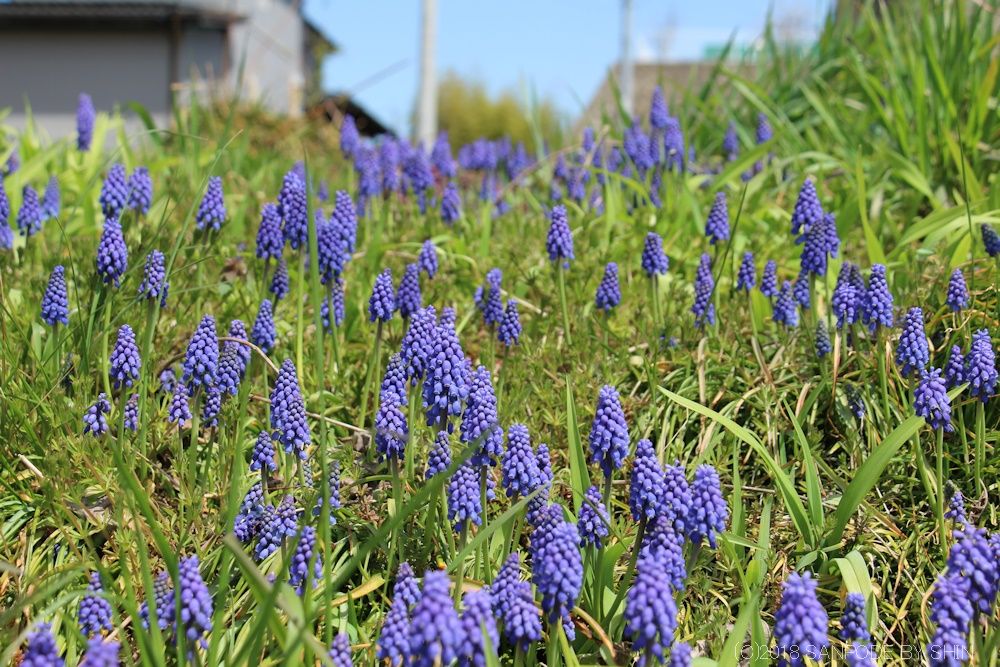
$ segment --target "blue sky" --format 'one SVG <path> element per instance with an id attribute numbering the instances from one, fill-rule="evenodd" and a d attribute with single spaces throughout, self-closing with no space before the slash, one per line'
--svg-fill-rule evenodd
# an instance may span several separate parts
<path id="1" fill-rule="evenodd" d="M 437 70 L 442 73 L 449 69 L 484 82 L 491 91 L 535 89 L 539 95 L 548 95 L 567 114 L 574 117 L 595 91 L 619 52 L 619 2 L 615 0 L 438 0 Z M 380 120 L 406 134 L 417 84 L 419 36 L 419 0 L 305 0 L 305 13 L 336 41 L 342 51 L 325 62 L 323 81 L 327 91 L 349 91 Z M 751 44 L 760 35 L 770 7 L 776 20 L 785 22 L 790 32 L 807 41 L 815 34 L 832 0 L 634 0 L 635 56 L 642 61 L 699 59 L 709 46 L 724 44 L 733 33 L 738 44 Z"/>

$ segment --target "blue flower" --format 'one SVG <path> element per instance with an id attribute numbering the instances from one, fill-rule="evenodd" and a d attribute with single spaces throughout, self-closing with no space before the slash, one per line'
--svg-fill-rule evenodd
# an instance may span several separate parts
<path id="1" fill-rule="evenodd" d="M 110 367 L 109 371 L 115 390 L 122 386 L 131 387 L 134 381 L 138 379 L 141 362 L 134 332 L 128 324 L 120 326 L 115 345 L 110 356 Z"/>
<path id="2" fill-rule="evenodd" d="M 577 520 L 577 529 L 581 547 L 593 546 L 598 549 L 602 548 L 604 539 L 608 536 L 610 529 L 610 518 L 608 510 L 602 499 L 600 491 L 596 485 L 592 485 L 587 490 L 581 503 Z"/>
<path id="3" fill-rule="evenodd" d="M 105 218 L 116 218 L 126 209 L 128 198 L 127 174 L 124 166 L 118 162 L 111 166 L 101 188 L 99 199 Z"/>
<path id="4" fill-rule="evenodd" d="M 611 477 L 613 471 L 621 467 L 629 450 L 629 436 L 627 426 L 618 391 L 612 385 L 604 385 L 599 392 L 597 406 L 589 437 L 590 462 L 598 464 L 606 477 Z"/>
<path id="5" fill-rule="evenodd" d="M 694 480 L 690 487 L 691 495 L 691 505 L 686 521 L 688 537 L 696 545 L 706 538 L 712 548 L 716 547 L 716 536 L 725 530 L 729 515 L 729 508 L 723 497 L 718 472 L 710 465 L 701 465 L 696 469 Z"/>
<path id="6" fill-rule="evenodd" d="M 256 257 L 263 259 L 279 259 L 282 255 L 285 241 L 281 229 L 282 219 L 277 205 L 273 203 L 265 203 L 261 210 L 261 219 L 256 238 Z"/>
<path id="7" fill-rule="evenodd" d="M 467 462 L 458 468 L 449 481 L 447 491 L 448 518 L 457 532 L 468 521 L 475 525 L 481 525 L 483 511 L 480 486 L 480 471 Z"/>
<path id="8" fill-rule="evenodd" d="M 340 466 L 338 462 L 332 461 L 329 468 L 327 482 L 329 503 L 329 526 L 336 526 L 337 520 L 333 510 L 341 508 L 340 485 Z M 314 517 L 321 516 L 323 504 L 323 495 L 320 491 L 317 495 L 316 503 L 312 511 Z"/>
<path id="9" fill-rule="evenodd" d="M 263 350 L 265 354 L 270 352 L 274 347 L 274 342 L 278 335 L 277 331 L 274 326 L 274 312 L 270 300 L 264 299 L 260 304 L 260 308 L 257 312 L 257 318 L 254 320 L 253 327 L 250 331 L 250 342 Z"/>
<path id="10" fill-rule="evenodd" d="M 134 169 L 128 181 L 128 207 L 132 210 L 141 215 L 146 215 L 149 211 L 153 197 L 153 184 L 148 169 L 141 166 Z"/>
<path id="11" fill-rule="evenodd" d="M 426 273 L 429 278 L 433 279 L 438 271 L 438 260 L 436 248 L 432 240 L 428 239 L 422 245 L 419 257 L 419 264 L 420 270 Z"/>
<path id="12" fill-rule="evenodd" d="M 803 183 L 793 210 L 791 221 L 791 233 L 797 236 L 803 231 L 821 222 L 824 216 L 824 212 L 817 193 L 814 182 L 811 178 L 806 178 Z"/>
<path id="13" fill-rule="evenodd" d="M 393 281 L 391 269 L 385 268 L 376 278 L 369 301 L 369 318 L 371 322 L 379 321 L 384 322 L 391 320 L 396 309 L 396 303 L 394 294 Z"/>
<path id="14" fill-rule="evenodd" d="M 756 270 L 754 260 L 754 256 L 752 252 L 746 251 L 743 255 L 738 272 L 736 289 L 744 291 L 748 293 L 756 284 Z"/>
<path id="15" fill-rule="evenodd" d="M 647 232 L 641 259 L 641 264 L 643 269 L 649 277 L 666 274 L 669 268 L 669 259 L 663 249 L 663 242 L 661 237 L 655 232 Z"/>
<path id="16" fill-rule="evenodd" d="M 262 561 L 280 549 L 286 539 L 294 536 L 297 532 L 297 509 L 292 496 L 286 496 L 276 508 L 270 505 L 262 506 L 257 542 L 254 553 L 257 560 Z"/>
<path id="17" fill-rule="evenodd" d="M 893 303 L 893 298 L 887 284 L 885 267 L 880 264 L 874 264 L 871 268 L 869 282 L 862 301 L 862 321 L 868 325 L 871 331 L 875 331 L 879 326 L 890 327 L 894 324 Z"/>
<path id="18" fill-rule="evenodd" d="M 597 289 L 595 296 L 595 301 L 596 307 L 604 310 L 607 314 L 621 302 L 621 293 L 618 278 L 618 265 L 614 262 L 609 262 L 605 269 L 604 275 Z"/>
<path id="19" fill-rule="evenodd" d="M 262 475 L 267 474 L 267 471 L 276 471 L 277 467 L 276 454 L 269 431 L 265 429 L 260 432 L 253 448 L 249 469 L 252 471 L 261 471 Z"/>
<path id="20" fill-rule="evenodd" d="M 165 258 L 162 252 L 158 250 L 152 250 L 145 259 L 143 279 L 138 289 L 139 297 L 145 299 L 159 299 L 161 308 L 165 306 L 169 290 L 169 284 L 166 273 Z"/>
<path id="21" fill-rule="evenodd" d="M 436 311 L 432 305 L 417 311 L 410 319 L 409 325 L 402 341 L 400 354 L 407 367 L 407 372 L 414 386 L 424 375 L 433 355 L 437 332 L 437 320 Z"/>
<path id="22" fill-rule="evenodd" d="M 487 663 L 484 635 L 489 638 L 491 655 L 496 655 L 500 640 L 495 618 L 491 608 L 491 598 L 488 588 L 466 592 L 463 598 L 464 609 L 460 619 L 464 632 L 464 636 L 458 648 L 458 665 L 466 667 L 484 667 Z"/>
<path id="23" fill-rule="evenodd" d="M 52 175 L 47 183 L 41 202 L 41 212 L 44 219 L 51 219 L 59 217 L 61 209 L 61 193 L 59 183 L 57 177 Z"/>
<path id="24" fill-rule="evenodd" d="M 310 585 L 309 570 L 309 562 L 313 560 L 313 574 L 312 581 L 315 582 L 322 574 L 323 569 L 321 555 L 317 552 L 313 558 L 316 541 L 316 530 L 311 526 L 306 526 L 302 528 L 298 543 L 289 564 L 289 577 L 288 582 L 290 586 L 294 587 L 300 596 L 304 594 L 306 589 Z"/>
<path id="25" fill-rule="evenodd" d="M 76 116 L 77 140 L 77 149 L 83 153 L 89 150 L 93 140 L 93 133 L 96 114 L 91 96 L 89 94 L 81 92 L 79 95 Z"/>
<path id="26" fill-rule="evenodd" d="M 333 663 L 334 667 L 352 667 L 351 649 L 348 636 L 341 630 L 334 638 L 328 656 Z"/>
<path id="27" fill-rule="evenodd" d="M 57 265 L 52 271 L 44 294 L 41 303 L 41 313 L 43 321 L 50 326 L 54 326 L 58 323 L 68 326 L 68 313 L 69 315 L 67 289 L 65 281 L 65 268 L 61 265 Z"/>
<path id="28" fill-rule="evenodd" d="M 564 521 L 560 518 L 552 523 L 537 527 L 532 537 L 532 546 L 534 554 L 532 563 L 533 567 L 532 578 L 542 599 L 541 606 L 550 624 L 555 623 L 558 619 L 568 620 L 570 611 L 575 605 L 581 589 L 583 578 L 583 567 L 582 558 L 578 547 L 579 537 L 576 528 L 570 523 Z M 572 635 L 572 628 L 570 624 L 567 635 Z M 536 539 L 541 543 L 536 547 Z"/>
<path id="29" fill-rule="evenodd" d="M 832 346 L 825 319 L 820 319 L 817 326 L 815 342 L 815 350 L 817 357 L 821 359 L 828 355 L 832 352 Z"/>
<path id="30" fill-rule="evenodd" d="M 1000 235 L 991 227 L 982 223 L 981 228 L 983 241 L 986 252 L 991 257 L 995 257 L 1000 254 Z"/>
<path id="31" fill-rule="evenodd" d="M 712 300 L 715 285 L 712 273 L 712 263 L 710 255 L 702 253 L 696 275 L 694 288 L 695 298 L 691 310 L 695 317 L 695 327 L 702 330 L 706 324 L 714 325 L 716 320 L 715 315 L 715 307 Z"/>
<path id="32" fill-rule="evenodd" d="M 780 292 L 778 298 L 773 307 L 773 320 L 777 323 L 784 325 L 787 328 L 794 328 L 798 326 L 798 308 L 793 295 L 792 286 L 788 281 L 784 281 Z"/>
<path id="33" fill-rule="evenodd" d="M 629 495 L 629 506 L 634 520 L 639 521 L 649 519 L 655 519 L 662 511 L 662 501 L 665 491 L 664 487 L 665 483 L 664 472 L 651 441 L 647 439 L 641 439 L 638 443 L 632 466 Z"/>
<path id="34" fill-rule="evenodd" d="M 443 222 L 447 225 L 451 226 L 461 218 L 461 197 L 457 185 L 452 181 L 446 185 L 441 200 L 441 217 Z"/>
<path id="35" fill-rule="evenodd" d="M 214 176 L 209 178 L 207 188 L 196 214 L 196 229 L 203 230 L 210 228 L 218 232 L 228 213 L 225 206 L 221 177 Z"/>
<path id="36" fill-rule="evenodd" d="M 199 387 L 207 388 L 216 384 L 219 355 L 219 346 L 215 320 L 212 316 L 206 315 L 202 319 L 188 346 L 183 367 L 182 383 L 188 384 L 192 394 Z"/>
<path id="37" fill-rule="evenodd" d="M 108 424 L 105 415 L 110 414 L 111 406 L 107 398 L 106 394 L 101 392 L 93 405 L 89 407 L 83 417 L 83 434 L 89 433 L 96 437 L 104 435 L 108 430 Z"/>
<path id="38" fill-rule="evenodd" d="M 672 644 L 677 624 L 677 609 L 673 597 L 673 592 L 663 570 L 655 560 L 640 558 L 637 564 L 637 574 L 627 595 L 624 615 L 625 619 L 625 633 L 632 641 L 632 650 L 640 652 L 638 663 L 640 667 L 649 664 L 662 664 L 665 650 Z"/>
<path id="39" fill-rule="evenodd" d="M 460 434 L 461 443 L 475 444 L 479 447 L 469 460 L 475 466 L 484 466 L 493 465 L 503 452 L 503 429 L 499 426 L 497 412 L 497 400 L 489 371 L 484 366 L 480 366 L 472 373 L 470 387 L 465 409 L 462 414 Z"/>
<path id="40" fill-rule="evenodd" d="M 922 371 L 927 365 L 929 361 L 929 348 L 927 338 L 924 330 L 923 315 L 922 309 L 918 307 L 911 307 L 905 315 L 905 324 L 896 351 L 896 362 L 900 369 L 901 376 L 907 377 L 913 373 Z"/>
<path id="41" fill-rule="evenodd" d="M 109 633 L 113 631 L 112 618 L 112 609 L 110 603 L 104 596 L 104 589 L 98 572 L 92 571 L 89 576 L 88 593 L 79 601 L 77 618 L 81 631 L 85 637 L 99 635 L 103 632 Z"/>
<path id="42" fill-rule="evenodd" d="M 282 300 L 290 292 L 290 283 L 287 265 L 283 257 L 278 261 L 273 278 L 269 287 L 269 291 L 273 294 L 276 302 Z"/>
<path id="43" fill-rule="evenodd" d="M 957 667 L 969 661 L 968 644 L 968 635 L 974 614 L 974 608 L 969 596 L 970 590 L 970 581 L 963 576 L 949 573 L 939 577 L 935 585 L 932 597 L 930 617 L 935 626 L 935 631 L 926 648 L 930 667 Z"/>
<path id="44" fill-rule="evenodd" d="M 824 650 L 830 646 L 827 637 L 828 615 L 816 595 L 817 582 L 807 573 L 803 575 L 792 572 L 784 583 L 780 606 L 776 613 L 773 633 L 777 650 L 783 664 L 792 667 L 806 667 L 806 657 L 817 663 L 822 659 Z"/>
<path id="45" fill-rule="evenodd" d="M 455 314 L 453 309 L 445 307 L 437 327 L 432 350 L 427 359 L 423 388 L 423 404 L 427 411 L 426 419 L 428 425 L 446 424 L 449 416 L 457 416 L 461 414 L 463 402 L 468 398 L 471 373 L 455 329 Z"/>
<path id="46" fill-rule="evenodd" d="M 572 233 L 569 227 L 565 206 L 558 205 L 553 207 L 550 213 L 550 225 L 547 238 L 546 247 L 550 260 L 554 262 L 561 260 L 564 266 L 568 266 L 568 262 L 575 258 L 574 254 Z"/>
<path id="47" fill-rule="evenodd" d="M 192 418 L 189 402 L 189 394 L 187 386 L 184 382 L 177 382 L 174 386 L 168 413 L 168 422 L 181 425 Z"/>
<path id="48" fill-rule="evenodd" d="M 869 642 L 871 638 L 867 619 L 865 598 L 862 593 L 853 592 L 846 594 L 843 614 L 841 618 L 841 629 L 839 635 L 842 640 L 849 641 Z"/>
<path id="49" fill-rule="evenodd" d="M 765 265 L 760 286 L 760 292 L 766 297 L 773 298 L 779 295 L 777 280 L 777 268 L 775 260 L 768 260 Z"/>
<path id="50" fill-rule="evenodd" d="M 726 195 L 724 191 L 719 191 L 716 195 L 712 206 L 706 221 L 705 233 L 709 240 L 710 244 L 714 245 L 720 241 L 727 241 L 730 237 L 729 215 L 728 212 Z"/>
<path id="51" fill-rule="evenodd" d="M 293 169 L 285 174 L 278 197 L 278 208 L 284 222 L 283 233 L 284 239 L 292 249 L 297 249 L 308 244 L 308 210 L 306 186 L 302 179 Z"/>
<path id="52" fill-rule="evenodd" d="M 119 221 L 114 217 L 110 217 L 105 220 L 102 233 L 97 250 L 96 259 L 97 272 L 104 284 L 114 282 L 115 287 L 119 286 L 121 277 L 127 269 L 128 253 Z"/>
<path id="53" fill-rule="evenodd" d="M 465 634 L 462 624 L 452 602 L 449 592 L 450 580 L 446 572 L 439 570 L 425 572 L 421 598 L 413 608 L 409 631 L 409 654 L 413 667 L 433 667 L 451 664 L 457 657 L 458 651 Z"/>
<path id="54" fill-rule="evenodd" d="M 957 268 L 952 272 L 947 290 L 946 302 L 949 308 L 954 312 L 958 312 L 968 307 L 969 303 L 969 294 L 964 275 L 961 269 Z"/>
<path id="55" fill-rule="evenodd" d="M 964 381 L 969 383 L 970 393 L 985 403 L 995 392 L 998 378 L 995 355 L 989 333 L 987 329 L 981 329 L 973 333 L 970 350 L 965 359 L 964 368 Z"/>
<path id="56" fill-rule="evenodd" d="M 675 527 L 674 523 L 669 516 L 662 515 L 647 524 L 646 531 L 640 546 L 640 559 L 652 560 L 658 563 L 670 586 L 675 590 L 684 590 L 687 573 L 687 568 L 684 555 L 684 537 Z"/>
<path id="57" fill-rule="evenodd" d="M 395 296 L 395 304 L 403 318 L 408 318 L 414 313 L 422 307 L 422 298 L 419 279 L 420 267 L 415 262 L 407 265 Z"/>
<path id="58" fill-rule="evenodd" d="M 510 346 L 518 343 L 522 330 L 516 301 L 512 298 L 507 301 L 503 318 L 500 323 L 497 329 L 497 336 L 499 341 L 506 346 Z"/>
<path id="59" fill-rule="evenodd" d="M 860 320 L 861 307 L 865 289 L 859 289 L 856 281 L 860 281 L 860 272 L 855 264 L 845 261 L 841 266 L 831 300 L 831 308 L 833 313 L 837 318 L 837 327 L 842 328 L 856 323 Z"/>
<path id="60" fill-rule="evenodd" d="M 119 667 L 120 663 L 119 659 L 120 647 L 120 643 L 116 641 L 105 641 L 104 636 L 94 636 L 88 640 L 86 650 L 77 667 Z"/>
<path id="61" fill-rule="evenodd" d="M 304 401 L 302 397 L 295 367 L 291 359 L 285 359 L 282 364 L 270 397 L 271 405 L 270 425 L 276 431 L 286 453 L 295 452 L 300 460 L 307 459 L 306 447 L 311 443 L 311 433 L 306 418 Z"/>
<path id="62" fill-rule="evenodd" d="M 534 451 L 532 447 L 527 427 L 522 424 L 512 424 L 507 430 L 507 447 L 501 460 L 501 467 L 502 475 L 501 484 L 509 497 L 523 496 L 528 495 L 541 484 L 540 476 Z"/>
<path id="63" fill-rule="evenodd" d="M 376 448 L 381 460 L 395 459 L 398 461 L 402 459 L 409 435 L 407 420 L 401 406 L 405 404 L 405 399 L 390 389 L 382 394 L 380 404 L 375 419 L 375 440 Z"/>
<path id="64" fill-rule="evenodd" d="M 65 664 L 60 655 L 49 624 L 41 623 L 31 632 L 27 636 L 27 645 L 21 655 L 20 667 L 61 667 Z"/>

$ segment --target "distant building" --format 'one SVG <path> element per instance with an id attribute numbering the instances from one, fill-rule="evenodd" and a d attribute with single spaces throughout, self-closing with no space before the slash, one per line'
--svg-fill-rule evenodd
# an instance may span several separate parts
<path id="1" fill-rule="evenodd" d="M 38 124 L 54 137 L 73 133 L 78 92 L 89 92 L 98 111 L 135 101 L 146 108 L 160 127 L 168 124 L 173 102 L 184 103 L 192 95 L 229 97 L 238 91 L 242 99 L 259 102 L 275 113 L 299 116 L 310 101 L 319 98 L 319 67 L 324 56 L 336 50 L 333 43 L 303 17 L 300 0 L 0 0 L 0 108 L 12 107 L 12 124 L 23 125 L 25 104 L 29 105 Z"/>
<path id="2" fill-rule="evenodd" d="M 705 61 L 650 63 L 638 63 L 634 65 L 634 93 L 633 108 L 643 123 L 648 123 L 648 114 L 654 89 L 658 84 L 663 90 L 667 103 L 679 103 L 686 91 L 697 92 L 710 80 L 719 64 L 716 60 Z M 620 77 L 619 66 L 615 66 L 605 77 L 597 91 L 591 99 L 577 123 L 579 127 L 598 126 L 606 119 L 618 122 L 621 116 L 617 103 Z M 725 68 L 745 71 L 749 66 L 726 63 Z M 720 73 L 719 80 L 724 82 L 725 76 Z"/>
<path id="3" fill-rule="evenodd" d="M 394 135 L 395 133 L 372 114 L 355 99 L 344 93 L 334 93 L 323 97 L 312 105 L 309 110 L 310 118 L 330 123 L 339 129 L 346 115 L 350 115 L 354 120 L 356 128 L 361 136 L 371 138 L 383 135 Z"/>

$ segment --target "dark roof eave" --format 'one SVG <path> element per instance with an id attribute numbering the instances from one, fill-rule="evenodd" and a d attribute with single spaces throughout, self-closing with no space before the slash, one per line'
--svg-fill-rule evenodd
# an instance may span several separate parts
<path id="1" fill-rule="evenodd" d="M 204 26 L 224 28 L 244 20 L 244 16 L 234 13 L 214 11 L 191 5 L 175 2 L 150 3 L 144 2 L 127 3 L 109 2 L 28 2 L 0 3 L 0 27 L 39 27 L 93 25 L 112 27 L 165 24 L 177 20 L 199 24 Z"/>

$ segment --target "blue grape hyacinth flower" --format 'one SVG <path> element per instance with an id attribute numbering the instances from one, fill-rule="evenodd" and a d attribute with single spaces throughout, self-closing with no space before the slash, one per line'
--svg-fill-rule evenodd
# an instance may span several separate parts
<path id="1" fill-rule="evenodd" d="M 914 410 L 916 415 L 924 418 L 929 426 L 934 429 L 940 428 L 947 432 L 954 431 L 951 422 L 951 406 L 945 382 L 941 376 L 941 369 L 931 367 L 926 369 L 921 369 L 919 382 L 914 391 Z"/>
<path id="2" fill-rule="evenodd" d="M 107 398 L 106 394 L 102 392 L 99 394 L 95 403 L 88 408 L 83 417 L 83 433 L 99 437 L 108 432 L 108 423 L 105 415 L 110 414 L 111 406 Z"/>
<path id="3" fill-rule="evenodd" d="M 595 294 L 595 304 L 598 309 L 602 309 L 606 314 L 619 305 L 621 298 L 621 292 L 619 284 L 617 263 L 610 262 L 606 265 L 604 274 Z"/>
<path id="4" fill-rule="evenodd" d="M 196 229 L 203 230 L 210 228 L 215 231 L 219 231 L 227 216 L 221 177 L 214 176 L 209 178 L 207 188 L 196 214 Z"/>
<path id="5" fill-rule="evenodd" d="M 65 281 L 65 269 L 61 264 L 53 268 L 41 304 L 41 313 L 43 321 L 50 326 L 58 324 L 68 325 L 68 317 L 69 313 L 67 288 Z"/>
<path id="6" fill-rule="evenodd" d="M 575 259 L 572 233 L 569 227 L 565 206 L 559 205 L 553 207 L 550 213 L 550 225 L 546 243 L 546 247 L 550 260 L 554 262 L 560 262 L 567 268 L 569 261 Z"/>
<path id="7" fill-rule="evenodd" d="M 625 610 L 625 635 L 632 639 L 632 649 L 640 654 L 637 664 L 641 667 L 663 663 L 665 650 L 672 644 L 677 626 L 677 608 L 673 596 L 673 590 L 668 581 L 664 571 L 654 559 L 640 558 L 636 567 L 637 574 L 627 595 Z"/>
<path id="8" fill-rule="evenodd" d="M 115 389 L 132 386 L 134 381 L 138 379 L 141 362 L 139 351 L 137 346 L 134 332 L 129 325 L 125 324 L 120 327 L 117 336 L 116 342 L 110 356 L 110 375 Z"/>
<path id="9" fill-rule="evenodd" d="M 984 403 L 995 393 L 998 379 L 995 354 L 988 330 L 980 329 L 973 333 L 971 346 L 964 363 L 964 381 L 969 383 L 969 389 L 970 393 Z"/>
<path id="10" fill-rule="evenodd" d="M 946 303 L 952 312 L 958 312 L 968 307 L 970 299 L 965 279 L 961 269 L 957 268 L 952 272 L 948 285 L 946 299 Z"/>
<path id="11" fill-rule="evenodd" d="M 727 241 L 730 237 L 729 213 L 728 212 L 726 195 L 724 191 L 719 191 L 716 195 L 712 206 L 706 221 L 705 233 L 709 240 L 710 244 L 714 245 L 718 242 L 723 241 Z"/>
<path id="12" fill-rule="evenodd" d="M 126 272 L 128 261 L 128 253 L 119 219 L 111 216 L 105 220 L 96 255 L 96 266 L 98 274 L 104 284 L 113 283 L 115 287 L 119 287 L 121 276 Z"/>
<path id="13" fill-rule="evenodd" d="M 286 358 L 281 366 L 270 397 L 271 403 L 270 425 L 277 433 L 286 453 L 295 452 L 300 460 L 305 460 L 307 456 L 306 449 L 311 442 L 311 433 L 306 417 L 305 406 L 298 380 L 296 369 L 292 360 Z"/>
<path id="14" fill-rule="evenodd" d="M 210 315 L 206 315 L 202 319 L 192 337 L 187 349 L 183 367 L 182 382 L 188 385 L 192 395 L 200 387 L 205 389 L 214 385 L 217 380 L 219 353 L 219 344 L 215 319 Z"/>
<path id="15" fill-rule="evenodd" d="M 740 266 L 738 271 L 736 289 L 744 291 L 748 293 L 756 286 L 756 270 L 753 252 L 747 251 L 743 254 Z"/>
<path id="16" fill-rule="evenodd" d="M 374 322 L 387 322 L 392 319 L 396 308 L 396 303 L 391 269 L 385 268 L 376 278 L 369 301 L 369 321 Z"/>
<path id="17" fill-rule="evenodd" d="M 663 249 L 663 241 L 659 234 L 651 231 L 647 233 L 641 257 L 641 265 L 645 273 L 651 278 L 657 275 L 662 275 L 666 274 L 669 268 L 669 259 Z"/>
<path id="18" fill-rule="evenodd" d="M 829 645 L 827 634 L 829 619 L 826 611 L 818 600 L 816 592 L 817 583 L 808 572 L 803 575 L 793 572 L 788 577 L 784 584 L 779 608 L 775 614 L 775 621 L 773 633 L 777 650 L 783 664 L 792 667 L 807 667 L 806 657 L 818 663 Z"/>
<path id="19" fill-rule="evenodd" d="M 153 184 L 148 169 L 145 167 L 139 166 L 134 169 L 128 180 L 128 208 L 140 215 L 146 215 L 149 211 L 153 197 Z"/>
<path id="20" fill-rule="evenodd" d="M 96 113 L 91 96 L 85 92 L 81 92 L 78 97 L 78 102 L 76 114 L 76 125 L 77 133 L 76 137 L 77 145 L 77 149 L 81 152 L 85 152 L 90 149 L 93 139 L 94 124 L 96 117 Z"/>
<path id="21" fill-rule="evenodd" d="M 111 166 L 102 185 L 99 197 L 99 202 L 106 218 L 116 218 L 126 209 L 128 202 L 128 196 L 127 173 L 124 166 L 120 163 L 116 163 Z"/>
<path id="22" fill-rule="evenodd" d="M 598 464 L 606 477 L 612 477 L 613 471 L 621 467 L 629 451 L 629 434 L 619 394 L 616 388 L 610 385 L 604 385 L 599 392 L 596 410 L 588 440 L 589 446 L 589 461 Z"/>
<path id="23" fill-rule="evenodd" d="M 904 327 L 896 349 L 896 362 L 903 377 L 907 377 L 924 369 L 929 362 L 929 347 L 924 327 L 922 308 L 912 307 L 906 313 Z"/>

